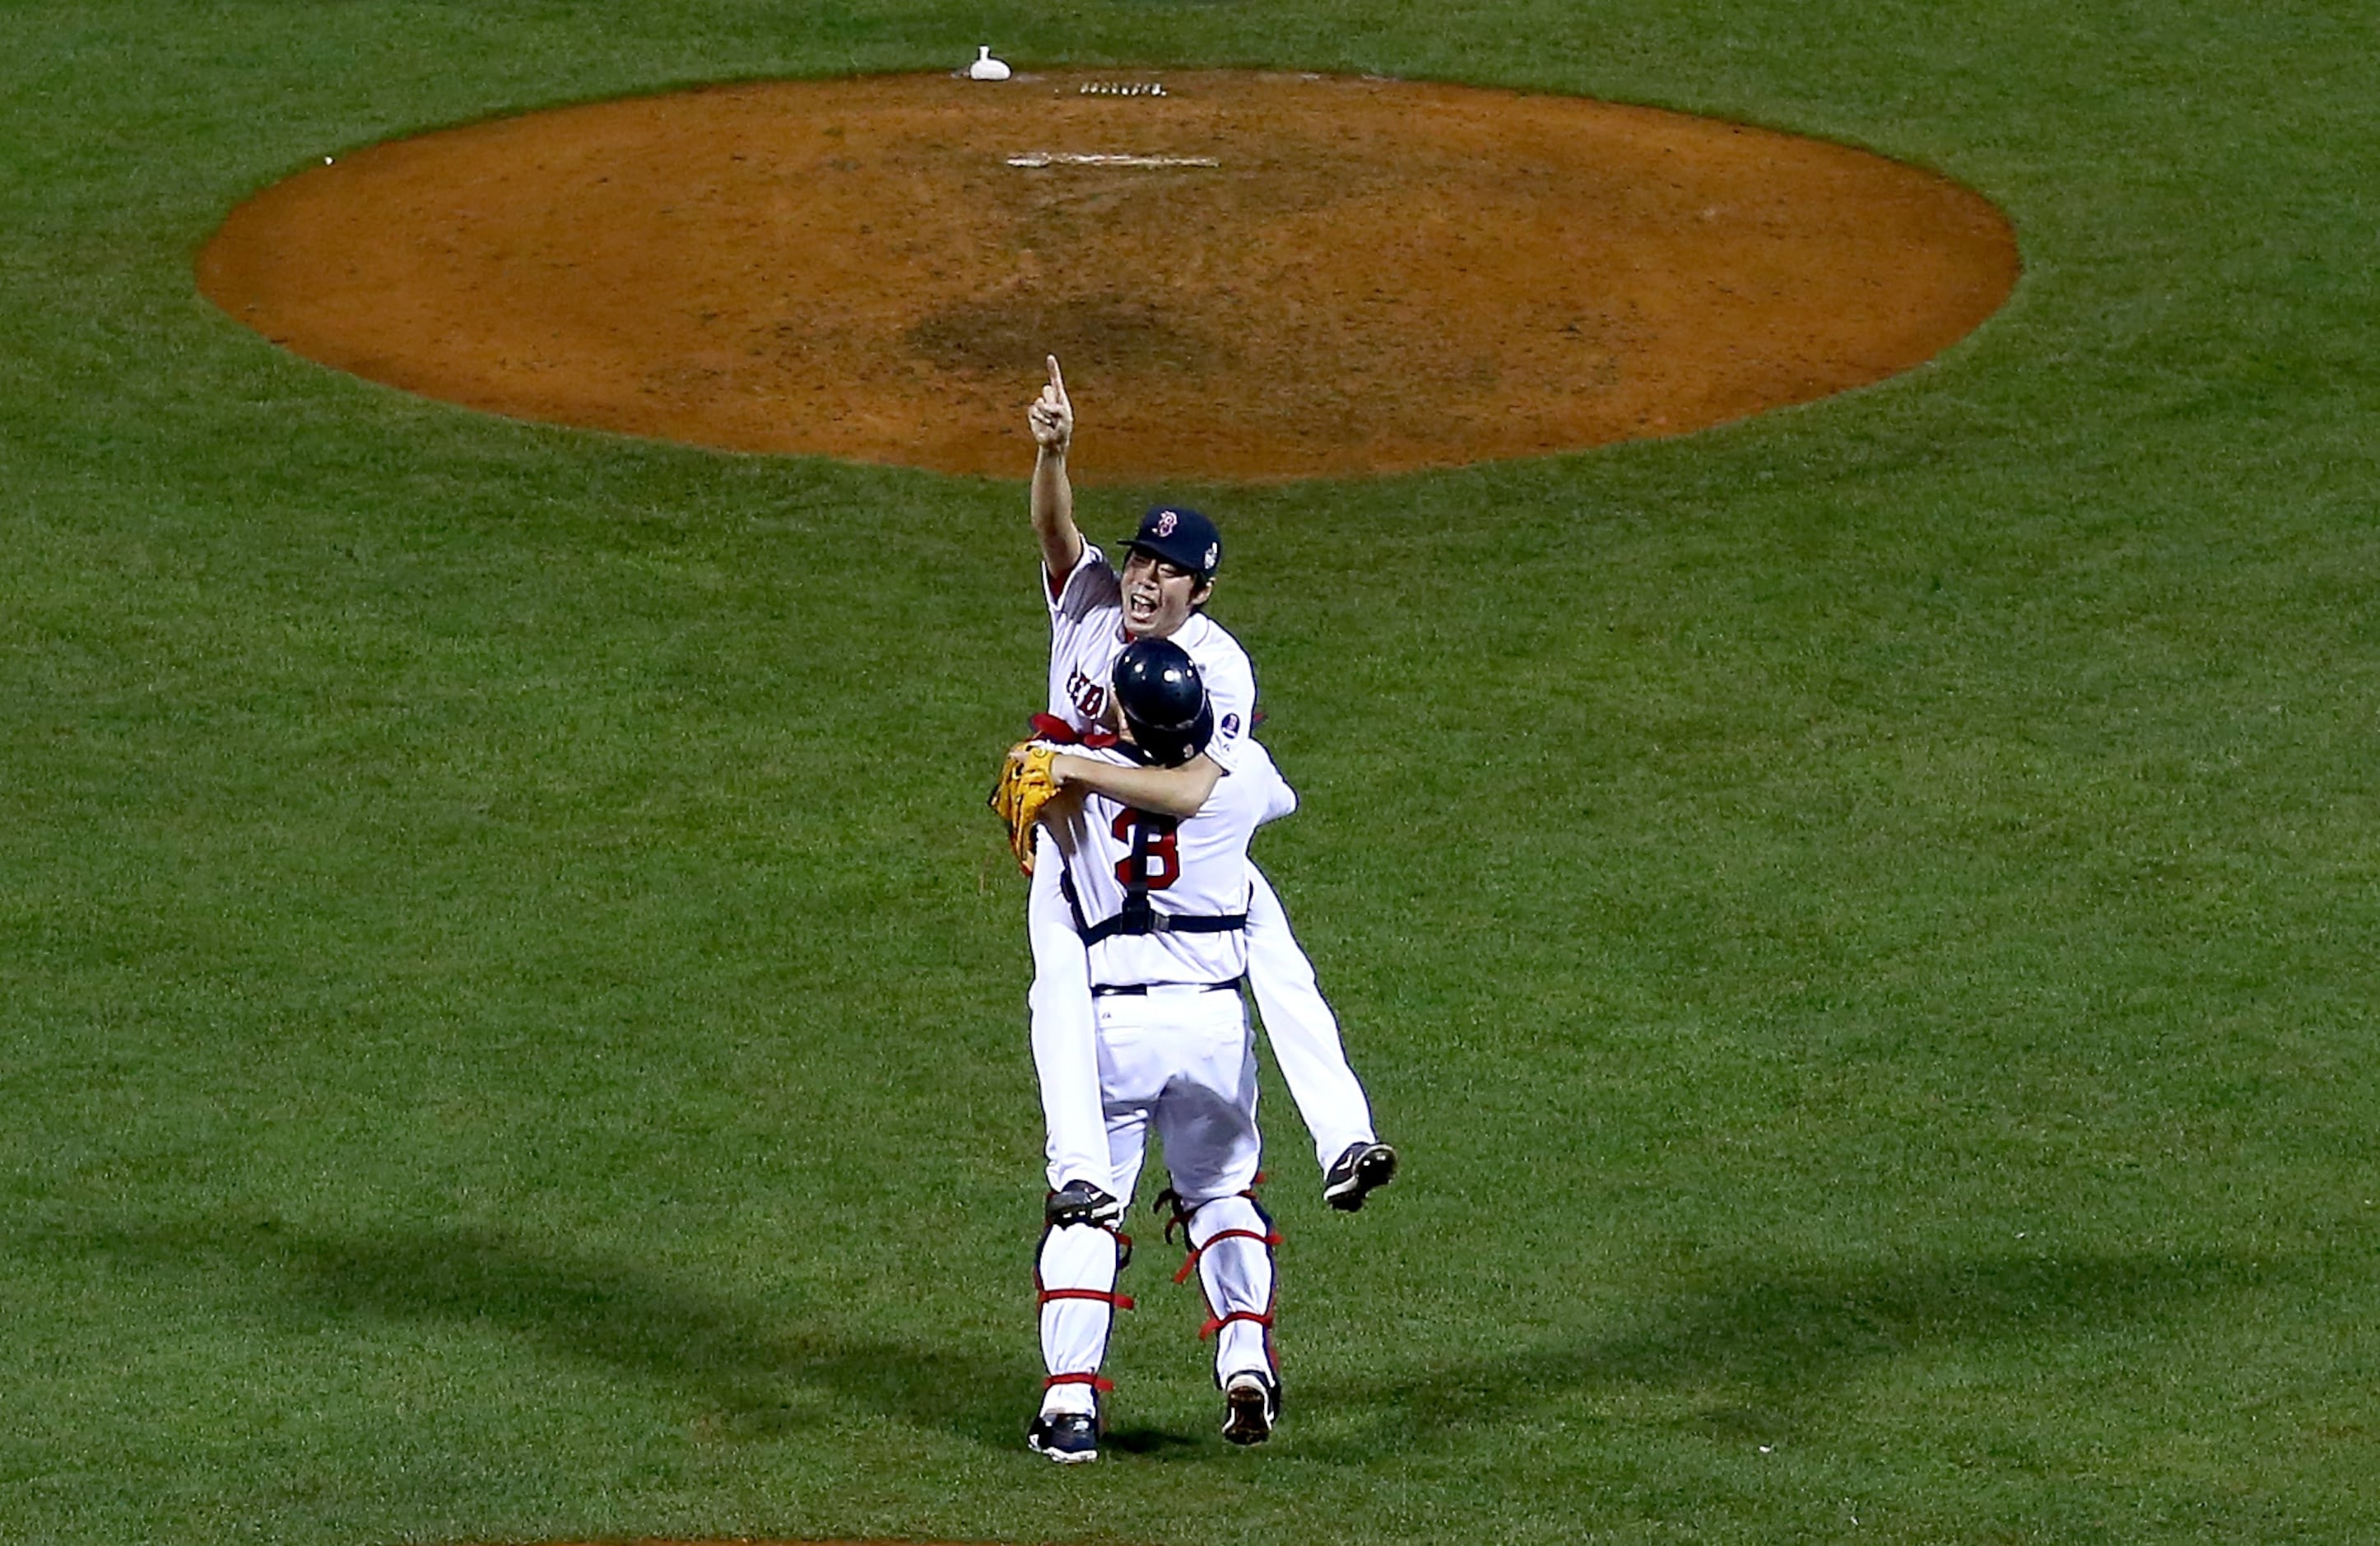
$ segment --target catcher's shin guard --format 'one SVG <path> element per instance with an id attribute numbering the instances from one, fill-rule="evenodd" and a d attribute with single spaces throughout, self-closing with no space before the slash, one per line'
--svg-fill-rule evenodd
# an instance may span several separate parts
<path id="1" fill-rule="evenodd" d="M 1099 1376 L 1116 1310 L 1133 1309 L 1133 1299 L 1114 1291 L 1118 1272 L 1129 1254 L 1129 1240 L 1106 1224 L 1078 1223 L 1046 1228 L 1038 1247 L 1035 1277 L 1042 1348 L 1049 1377 L 1045 1382 L 1044 1412 L 1096 1413 L 1099 1394 L 1111 1387 Z"/>
<path id="2" fill-rule="evenodd" d="M 1271 1220 L 1250 1191 L 1210 1199 L 1187 1209 L 1176 1198 L 1173 1222 L 1167 1226 L 1169 1239 L 1175 1225 L 1182 1227 L 1189 1254 L 1175 1277 L 1178 1283 L 1196 1273 L 1209 1312 L 1200 1333 L 1216 1339 L 1215 1373 L 1220 1387 L 1236 1371 L 1264 1370 L 1277 1396 L 1280 1371 L 1272 1334 L 1275 1297 L 1275 1248 L 1281 1240 Z"/>

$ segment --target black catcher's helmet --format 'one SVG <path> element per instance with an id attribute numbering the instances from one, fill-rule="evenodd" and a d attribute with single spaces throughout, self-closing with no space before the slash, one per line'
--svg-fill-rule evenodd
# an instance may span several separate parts
<path id="1" fill-rule="evenodd" d="M 1163 639 L 1142 639 L 1128 645 L 1118 658 L 1111 676 L 1112 689 L 1135 743 L 1159 766 L 1175 766 L 1188 761 L 1203 749 L 1213 731 L 1213 712 L 1197 667 L 1179 646 Z"/>

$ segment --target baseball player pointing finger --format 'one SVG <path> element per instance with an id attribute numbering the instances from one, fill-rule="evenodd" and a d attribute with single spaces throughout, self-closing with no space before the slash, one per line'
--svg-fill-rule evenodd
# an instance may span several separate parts
<path id="1" fill-rule="evenodd" d="M 1046 712 L 1035 724 L 1051 740 L 1097 746 L 1109 735 L 1111 674 L 1125 645 L 1136 639 L 1169 639 L 1195 662 L 1213 713 L 1212 732 L 1196 755 L 1173 767 L 1062 755 L 1050 766 L 1052 781 L 1155 816 L 1186 818 L 1198 812 L 1239 763 L 1255 719 L 1256 685 L 1252 663 L 1235 639 L 1203 612 L 1222 558 L 1221 536 L 1204 514 L 1174 505 L 1150 509 L 1128 544 L 1121 572 L 1077 529 L 1067 466 L 1075 417 L 1057 359 L 1049 359 L 1049 380 L 1027 410 L 1037 450 L 1030 505 L 1052 630 Z M 1337 1023 L 1272 888 L 1253 863 L 1247 865 L 1247 980 L 1277 1061 L 1315 1142 L 1330 1205 L 1351 1211 L 1394 1175 L 1397 1155 L 1374 1132 L 1367 1098 L 1346 1061 Z M 1028 918 L 1034 955 L 1033 1043 L 1044 1109 L 1053 1218 L 1104 1216 L 1118 1208 L 1098 1097 L 1087 968 L 1054 861 L 1036 863 Z"/>

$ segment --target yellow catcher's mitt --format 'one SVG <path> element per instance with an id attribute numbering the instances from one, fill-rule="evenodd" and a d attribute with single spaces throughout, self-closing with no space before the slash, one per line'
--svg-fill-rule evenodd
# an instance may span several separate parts
<path id="1" fill-rule="evenodd" d="M 1050 764 L 1056 753 L 1052 747 L 1023 741 L 1003 759 L 1001 775 L 989 799 L 990 806 L 1007 826 L 1010 845 L 1024 873 L 1033 872 L 1035 841 L 1034 829 L 1046 804 L 1060 792 L 1050 777 Z"/>

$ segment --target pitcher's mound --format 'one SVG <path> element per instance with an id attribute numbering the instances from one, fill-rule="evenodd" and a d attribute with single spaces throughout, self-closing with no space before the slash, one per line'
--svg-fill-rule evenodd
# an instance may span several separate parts
<path id="1" fill-rule="evenodd" d="M 738 86 L 550 111 L 385 143 L 287 179 L 238 208 L 198 261 L 201 289 L 232 315 L 307 357 L 395 385 L 500 413 L 748 451 L 808 454 L 1021 478 L 1033 457 L 1023 413 L 1057 353 L 1078 407 L 1078 480 L 1273 480 L 1434 468 L 1679 433 L 1876 381 L 1925 361 L 1982 323 L 2010 292 L 2019 266 L 2010 226 L 1985 199 L 1941 177 L 1847 147 L 1667 112 L 1509 91 L 1275 73 L 1105 71 L 979 83 L 937 75 Z"/>

